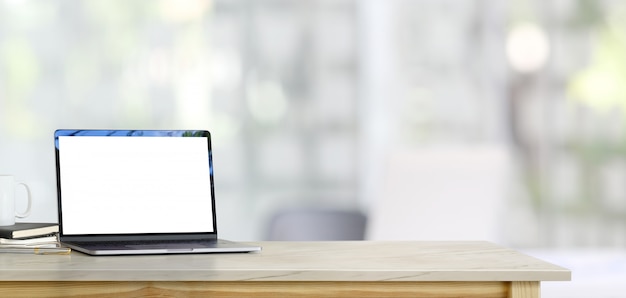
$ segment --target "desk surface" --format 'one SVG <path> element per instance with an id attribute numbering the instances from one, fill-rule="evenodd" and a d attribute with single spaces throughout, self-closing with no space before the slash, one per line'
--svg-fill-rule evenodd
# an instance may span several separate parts
<path id="1" fill-rule="evenodd" d="M 485 242 L 381 242 L 356 241 L 352 242 L 263 242 L 253 243 L 263 247 L 263 251 L 256 253 L 160 255 L 156 256 L 108 256 L 94 257 L 75 252 L 70 255 L 46 255 L 0 254 L 0 280 L 5 281 L 223 281 L 563 281 L 570 280 L 572 274 L 569 270 L 500 246 Z"/>

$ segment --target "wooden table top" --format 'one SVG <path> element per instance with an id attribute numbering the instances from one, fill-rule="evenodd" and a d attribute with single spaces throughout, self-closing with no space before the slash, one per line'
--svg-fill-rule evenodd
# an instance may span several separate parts
<path id="1" fill-rule="evenodd" d="M 334 241 L 330 242 L 254 242 L 264 248 L 261 252 L 253 253 L 199 254 L 129 256 L 88 256 L 78 252 L 67 255 L 0 254 L 0 281 L 121 281 L 149 280 L 158 281 L 566 281 L 572 279 L 570 270 L 492 243 L 476 241 L 441 241 L 437 242 L 419 241 Z"/>

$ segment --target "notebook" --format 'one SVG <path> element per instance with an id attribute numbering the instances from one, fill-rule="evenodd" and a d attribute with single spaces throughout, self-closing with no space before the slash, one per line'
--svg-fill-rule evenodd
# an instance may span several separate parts
<path id="1" fill-rule="evenodd" d="M 75 250 L 92 255 L 209 253 L 221 252 L 245 252 L 260 251 L 262 247 L 218 239 L 213 176 L 213 167 L 210 132 L 204 130 L 56 130 L 54 136 L 55 142 L 59 230 L 59 241 Z"/>

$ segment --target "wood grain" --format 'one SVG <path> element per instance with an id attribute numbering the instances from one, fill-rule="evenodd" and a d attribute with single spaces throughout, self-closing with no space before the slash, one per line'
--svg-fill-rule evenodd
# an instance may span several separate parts
<path id="1" fill-rule="evenodd" d="M 205 254 L 93 257 L 74 252 L 64 256 L 45 256 L 22 254 L 0 254 L 0 297 L 238 297 L 355 297 L 506 298 L 540 298 L 540 281 L 570 280 L 572 271 L 491 243 L 479 241 L 461 242 L 452 241 L 434 242 L 411 241 L 403 242 L 340 241 L 336 242 L 261 242 L 256 244 L 263 247 L 263 252 L 247 254 Z"/>
<path id="2" fill-rule="evenodd" d="M 516 282 L 512 282 L 510 289 L 509 298 L 540 298 L 540 282 L 536 282 L 528 281 L 526 282 L 518 281 Z"/>
<path id="3" fill-rule="evenodd" d="M 3 297 L 91 297 L 114 297 L 118 298 L 135 297 L 311 297 L 386 297 L 479 298 L 536 297 L 515 294 L 511 297 L 512 290 L 509 282 L 158 282 L 139 281 L 135 282 L 0 282 Z M 526 289 L 523 285 L 517 289 Z"/>
<path id="4" fill-rule="evenodd" d="M 246 254 L 207 254 L 93 257 L 75 252 L 65 256 L 45 256 L 22 254 L 0 254 L 0 280 L 5 281 L 237 281 L 274 281 L 278 282 L 313 281 L 364 282 L 389 281 L 408 282 L 469 281 L 545 281 L 570 280 L 571 272 L 566 269 L 491 243 L 479 241 L 462 242 L 450 241 L 437 242 L 421 241 L 339 241 L 335 242 L 264 242 L 250 243 L 264 247 L 262 252 Z"/>

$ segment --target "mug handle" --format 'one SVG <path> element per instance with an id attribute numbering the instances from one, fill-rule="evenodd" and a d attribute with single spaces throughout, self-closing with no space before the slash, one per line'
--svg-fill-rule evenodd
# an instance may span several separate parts
<path id="1" fill-rule="evenodd" d="M 30 215 L 31 212 L 32 200 L 31 192 L 27 184 L 20 182 L 18 182 L 15 184 L 24 186 L 25 189 L 27 193 L 27 198 L 28 198 L 26 211 L 23 213 L 18 213 L 16 210 L 15 216 L 19 218 L 24 218 Z"/>

